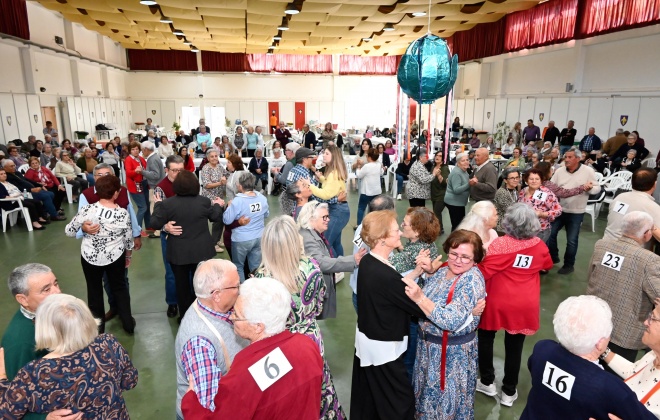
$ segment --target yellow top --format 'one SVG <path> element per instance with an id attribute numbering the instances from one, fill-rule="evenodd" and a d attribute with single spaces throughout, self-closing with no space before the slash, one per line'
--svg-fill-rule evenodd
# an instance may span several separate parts
<path id="1" fill-rule="evenodd" d="M 324 187 L 320 188 L 310 184 L 310 188 L 314 196 L 324 200 L 328 200 L 332 198 L 337 196 L 341 192 L 346 190 L 345 181 L 339 180 L 336 171 L 334 171 L 325 176 L 321 176 L 320 179 Z"/>

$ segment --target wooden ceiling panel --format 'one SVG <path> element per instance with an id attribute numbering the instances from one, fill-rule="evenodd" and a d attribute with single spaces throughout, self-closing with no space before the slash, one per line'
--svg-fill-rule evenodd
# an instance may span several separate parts
<path id="1" fill-rule="evenodd" d="M 284 11 L 290 0 L 158 0 L 158 6 L 143 6 L 136 0 L 36 0 L 46 8 L 62 14 L 64 18 L 107 36 L 128 48 L 151 48 L 185 50 L 191 48 L 183 44 L 184 38 L 172 35 L 172 28 L 180 29 L 195 46 L 203 50 L 226 52 L 265 52 L 283 20 L 288 22 L 289 31 L 282 31 L 282 39 L 276 52 L 294 54 L 343 53 L 373 56 L 402 53 L 410 42 L 426 34 L 429 17 L 412 17 L 413 12 L 428 11 L 428 0 L 294 0 L 301 8 L 299 14 L 285 16 Z M 538 4 L 539 0 L 488 0 L 481 2 L 477 0 L 432 0 L 430 32 L 447 37 L 458 31 L 468 30 L 478 24 L 497 21 L 509 13 L 530 8 Z M 390 32 L 381 31 L 386 23 L 393 23 L 395 30 Z M 161 15 L 171 18 L 174 24 L 160 23 Z M 374 36 L 371 42 L 361 41 L 366 36 Z"/>

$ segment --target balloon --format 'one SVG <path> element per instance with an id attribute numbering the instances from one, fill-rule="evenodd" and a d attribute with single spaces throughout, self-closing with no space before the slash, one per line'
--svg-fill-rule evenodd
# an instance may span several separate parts
<path id="1" fill-rule="evenodd" d="M 427 34 L 410 44 L 400 62 L 397 72 L 398 83 L 406 94 L 421 104 L 430 104 L 439 98 L 447 95 L 452 89 L 457 77 L 458 69 L 458 56 L 450 54 L 446 41 L 432 34 Z"/>

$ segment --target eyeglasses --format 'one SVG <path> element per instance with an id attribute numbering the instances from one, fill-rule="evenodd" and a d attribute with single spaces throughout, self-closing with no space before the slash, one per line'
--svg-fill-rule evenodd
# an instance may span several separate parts
<path id="1" fill-rule="evenodd" d="M 328 221 L 330 220 L 330 216 L 328 215 L 324 215 L 323 217 L 322 215 L 322 220 L 324 221 Z"/>
<path id="2" fill-rule="evenodd" d="M 182 172 L 185 169 L 168 169 L 169 172 L 176 173 Z"/>
<path id="3" fill-rule="evenodd" d="M 507 180 L 520 180 L 520 179 L 519 175 L 518 177 L 508 177 Z"/>
<path id="4" fill-rule="evenodd" d="M 647 321 L 650 323 L 654 321 L 660 321 L 660 318 L 656 318 L 653 316 L 653 312 L 650 312 L 646 318 L 646 322 Z"/>
<path id="5" fill-rule="evenodd" d="M 461 256 L 454 252 L 449 252 L 448 255 L 448 259 L 454 261 L 458 261 L 465 264 L 469 263 L 474 260 L 473 259 L 473 258 L 465 256 Z"/>
<path id="6" fill-rule="evenodd" d="M 240 286 L 231 286 L 233 287 L 228 287 L 217 289 L 215 289 L 210 292 L 210 295 L 212 295 L 217 292 L 219 292 L 225 290 L 234 289 L 238 290 Z"/>

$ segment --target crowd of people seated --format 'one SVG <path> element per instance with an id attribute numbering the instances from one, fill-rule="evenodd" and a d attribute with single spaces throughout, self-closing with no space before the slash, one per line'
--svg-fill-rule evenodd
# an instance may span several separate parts
<path id="1" fill-rule="evenodd" d="M 590 197 L 602 191 L 595 172 L 629 170 L 632 190 L 612 198 L 604 238 L 597 242 L 589 268 L 588 296 L 570 297 L 556 309 L 554 324 L 557 341 L 538 341 L 528 364 L 533 384 L 522 418 L 569 417 L 578 412 L 587 417 L 656 418 L 660 413 L 656 369 L 660 346 L 660 257 L 652 251 L 660 237 L 660 206 L 655 200 L 658 172 L 640 164 L 650 154 L 638 134 L 620 131 L 604 142 L 592 130 L 575 146 L 576 133 L 572 121 L 561 131 L 552 124 L 543 132 L 530 120 L 524 130 L 517 123 L 502 148 L 490 137 L 483 143 L 474 135 L 449 163 L 441 150 L 430 157 L 428 131 L 416 136 L 416 153 L 396 153 L 394 139 L 376 145 L 365 135 L 352 165 L 347 166 L 330 122 L 313 142 L 304 130 L 300 146 L 282 124 L 273 130 L 273 157 L 265 158 L 262 130 L 238 127 L 233 135 L 213 139 L 203 120 L 190 136 L 182 131 L 172 143 L 151 127 L 142 141 L 113 139 L 100 149 L 92 142 L 84 144 L 33 138 L 20 146 L 10 145 L 0 171 L 0 197 L 21 200 L 31 215 L 34 230 L 64 217 L 61 206 L 66 195 L 64 181 L 71 186 L 80 208 L 65 227 L 65 235 L 81 239 L 81 268 L 87 287 L 87 304 L 73 296 L 61 294 L 56 277 L 48 267 L 34 263 L 15 268 L 9 278 L 9 288 L 20 307 L 4 334 L 0 356 L 0 415 L 11 419 L 30 413 L 87 418 L 129 418 L 122 393 L 135 387 L 139 375 L 126 350 L 104 327 L 117 315 L 127 334 L 141 333 L 132 313 L 127 273 L 144 237 L 161 238 L 167 316 L 179 322 L 175 347 L 177 378 L 177 418 L 348 418 L 473 418 L 476 391 L 511 407 L 517 399 L 524 341 L 540 329 L 540 278 L 561 262 L 560 276 L 574 272 L 580 229 Z M 345 273 L 350 273 L 357 319 L 350 414 L 341 405 L 327 360 L 318 320 L 338 317 L 337 285 Z M 351 169 L 359 182 L 353 252 L 345 252 L 340 238 L 351 216 L 346 187 Z M 504 373 L 500 388 L 493 362 L 496 332 L 504 330 Z M 271 177 L 283 214 L 272 218 L 266 191 Z M 383 194 L 382 176 L 395 164 L 396 196 Z M 492 153 L 509 154 L 500 171 L 489 158 Z M 410 206 L 401 218 L 394 206 L 405 194 Z M 569 392 L 548 366 L 573 379 Z M 561 255 L 557 238 L 565 228 L 567 246 Z M 256 374 L 254 366 L 266 358 L 265 373 Z M 204 160 L 197 170 L 192 157 L 203 152 Z M 74 391 L 84 382 L 89 389 L 83 397 Z M 637 362 L 638 351 L 647 347 L 652 350 Z M 452 226 L 441 224 L 445 207 Z M 12 209 L 17 203 L 2 201 L 3 208 Z M 588 391 L 595 380 L 601 392 Z M 589 363 L 600 360 L 607 371 Z M 213 258 L 227 251 L 229 260 Z M 462 129 L 457 118 L 451 132 Z M 111 308 L 106 313 L 104 288 Z M 368 129 L 372 135 L 391 130 Z M 435 242 L 446 233 L 440 250 Z"/>

